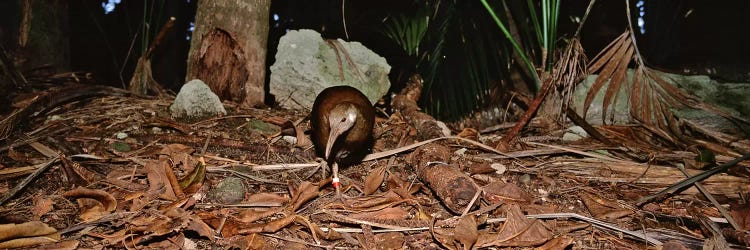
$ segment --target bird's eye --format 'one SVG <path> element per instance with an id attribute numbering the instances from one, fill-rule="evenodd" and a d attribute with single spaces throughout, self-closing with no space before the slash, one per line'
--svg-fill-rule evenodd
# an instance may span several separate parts
<path id="1" fill-rule="evenodd" d="M 346 121 L 346 118 L 343 118 L 339 121 L 342 123 Z"/>

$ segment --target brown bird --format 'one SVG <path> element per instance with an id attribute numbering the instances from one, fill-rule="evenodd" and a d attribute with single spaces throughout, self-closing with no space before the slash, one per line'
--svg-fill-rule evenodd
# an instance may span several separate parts
<path id="1" fill-rule="evenodd" d="M 366 96 L 355 88 L 348 86 L 335 86 L 324 89 L 316 98 L 311 113 L 312 140 L 317 154 L 325 159 L 328 164 L 332 165 L 333 185 L 337 192 L 337 197 L 341 199 L 340 186 L 340 180 L 338 176 L 338 165 L 347 166 L 360 160 L 367 152 L 372 141 L 372 132 L 375 116 L 374 108 Z"/>

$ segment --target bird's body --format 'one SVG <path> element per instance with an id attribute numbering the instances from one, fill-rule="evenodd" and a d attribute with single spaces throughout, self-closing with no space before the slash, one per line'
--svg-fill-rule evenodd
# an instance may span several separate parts
<path id="1" fill-rule="evenodd" d="M 335 86 L 327 88 L 320 93 L 315 100 L 311 114 L 312 139 L 318 155 L 325 158 L 328 162 L 345 162 L 350 158 L 355 158 L 359 154 L 367 150 L 372 139 L 372 134 L 375 112 L 367 97 L 356 89 L 349 86 Z M 329 139 L 335 140 L 330 149 L 330 155 L 326 156 Z M 349 122 L 353 122 L 350 128 L 345 129 Z M 341 132 L 336 134 L 337 129 Z M 332 138 L 331 135 L 337 136 Z"/>
<path id="2" fill-rule="evenodd" d="M 366 96 L 356 89 L 349 86 L 335 86 L 324 89 L 317 97 L 312 108 L 310 117 L 312 132 L 312 138 L 317 154 L 325 159 L 328 163 L 333 165 L 334 186 L 338 187 L 338 165 L 348 165 L 356 162 L 366 153 L 372 141 L 372 132 L 375 116 L 374 108 Z"/>

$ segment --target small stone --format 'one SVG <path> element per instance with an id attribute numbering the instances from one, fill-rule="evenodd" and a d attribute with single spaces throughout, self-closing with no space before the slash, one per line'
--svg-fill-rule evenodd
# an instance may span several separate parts
<path id="1" fill-rule="evenodd" d="M 529 174 L 525 174 L 519 177 L 519 182 L 526 185 L 530 184 L 531 180 L 531 176 Z"/>
<path id="2" fill-rule="evenodd" d="M 173 103 L 170 107 L 171 116 L 175 118 L 192 120 L 220 115 L 226 115 L 227 113 L 219 98 L 205 83 L 198 79 L 194 79 L 182 86 Z"/>
<path id="3" fill-rule="evenodd" d="M 128 137 L 128 134 L 123 132 L 119 132 L 115 134 L 115 137 L 120 140 L 122 140 Z"/>
<path id="4" fill-rule="evenodd" d="M 467 150 L 466 148 L 462 148 L 460 149 L 459 149 L 455 151 L 454 152 L 455 156 L 456 155 L 462 156 L 465 155 L 465 154 Z"/>
<path id="5" fill-rule="evenodd" d="M 242 179 L 234 177 L 227 177 L 215 186 L 215 188 L 210 192 L 209 197 L 217 202 L 221 204 L 236 204 L 240 202 L 244 199 L 245 195 L 245 189 L 243 184 Z"/>
<path id="6" fill-rule="evenodd" d="M 507 171 L 507 167 L 503 164 L 499 163 L 494 163 L 490 165 L 491 168 L 495 170 L 498 175 L 502 175 L 503 174 Z"/>

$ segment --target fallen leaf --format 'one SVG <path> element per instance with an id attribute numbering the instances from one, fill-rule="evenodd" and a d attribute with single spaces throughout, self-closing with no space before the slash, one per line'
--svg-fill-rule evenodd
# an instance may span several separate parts
<path id="1" fill-rule="evenodd" d="M 543 245 L 535 249 L 538 250 L 561 250 L 568 249 L 569 246 L 573 245 L 573 244 L 575 240 L 572 238 L 568 236 L 562 236 L 555 238 L 547 242 Z"/>
<path id="2" fill-rule="evenodd" d="M 199 235 L 204 237 L 210 240 L 214 240 L 214 230 L 212 229 L 196 215 L 192 215 L 188 218 L 190 218 L 188 225 L 186 229 L 189 230 L 196 232 Z"/>
<path id="3" fill-rule="evenodd" d="M 290 198 L 274 193 L 265 192 L 259 193 L 254 194 L 247 198 L 246 203 L 253 204 L 271 206 L 280 206 L 284 203 L 290 201 Z"/>
<path id="4" fill-rule="evenodd" d="M 397 232 L 389 232 L 385 233 L 380 233 L 375 235 L 375 239 L 376 243 L 375 249 L 404 249 L 405 239 L 403 233 Z"/>
<path id="5" fill-rule="evenodd" d="M 464 249 L 472 249 L 472 246 L 476 243 L 478 238 L 477 223 L 475 217 L 471 215 L 467 215 L 460 218 L 458 225 L 454 228 L 454 236 L 462 245 Z"/>
<path id="6" fill-rule="evenodd" d="M 165 172 L 165 167 L 164 169 L 163 164 L 168 164 L 167 159 L 161 158 L 157 161 L 151 160 L 146 162 L 145 167 L 147 171 L 147 177 L 149 184 L 149 192 L 159 192 L 159 197 L 163 199 L 171 201 L 175 201 L 177 198 L 172 188 Z"/>
<path id="7" fill-rule="evenodd" d="M 525 217 L 518 205 L 515 204 L 503 207 L 506 212 L 506 220 L 503 224 L 499 232 L 481 232 L 476 247 L 481 248 L 493 246 L 500 246 L 505 247 L 509 246 L 524 247 L 534 246 L 542 244 L 551 239 L 553 235 L 543 221 L 536 219 L 530 219 Z"/>
<path id="8" fill-rule="evenodd" d="M 406 220 L 409 216 L 409 212 L 400 207 L 388 207 L 390 208 L 385 208 L 381 210 L 370 212 L 351 214 L 348 216 L 354 219 L 373 220 Z"/>
<path id="9" fill-rule="evenodd" d="M 483 187 L 482 187 L 484 198 L 492 203 L 503 202 L 509 202 L 526 203 L 530 200 L 530 195 L 521 188 L 514 184 L 510 183 L 497 182 L 493 182 Z"/>
<path id="10" fill-rule="evenodd" d="M 0 241 L 11 239 L 34 236 L 40 236 L 52 234 L 57 232 L 57 230 L 40 221 L 32 221 L 28 222 L 19 224 L 0 224 Z"/>
<path id="11" fill-rule="evenodd" d="M 37 249 L 45 249 L 64 250 L 73 250 L 78 249 L 79 244 L 80 246 L 80 241 L 76 240 L 66 240 L 68 241 L 63 241 L 51 244 L 47 244 L 35 247 Z"/>
<path id="12" fill-rule="evenodd" d="M 245 209 L 240 212 L 236 217 L 240 222 L 247 223 L 251 223 L 256 221 L 273 215 L 281 211 L 280 207 L 275 208 L 257 208 Z"/>
<path id="13" fill-rule="evenodd" d="M 41 244 L 58 242 L 61 237 L 57 230 L 40 221 L 33 221 L 19 224 L 0 224 L 0 249 L 11 248 L 29 247 Z"/>
<path id="14" fill-rule="evenodd" d="M 578 194 L 584 204 L 589 211 L 595 218 L 607 221 L 610 220 L 619 218 L 635 213 L 631 210 L 622 208 L 614 200 L 604 199 L 598 197 L 586 192 L 582 192 Z"/>
<path id="15" fill-rule="evenodd" d="M 109 193 L 105 191 L 97 189 L 90 189 L 82 187 L 77 188 L 63 193 L 63 196 L 67 198 L 77 199 L 81 199 L 85 198 L 92 199 L 100 203 L 103 207 L 105 211 L 109 212 L 114 211 L 117 206 L 117 202 L 115 198 Z"/>
<path id="16" fill-rule="evenodd" d="M 301 185 L 295 187 L 291 183 L 288 185 L 292 199 L 291 203 L 292 204 L 292 211 L 295 211 L 308 201 L 309 201 L 318 196 L 320 186 L 307 181 L 305 181 L 299 184 Z"/>
<path id="17" fill-rule="evenodd" d="M 385 178 L 386 170 L 389 168 L 386 166 L 382 166 L 375 169 L 368 174 L 365 181 L 364 187 L 364 191 L 365 195 L 369 195 L 374 193 L 380 187 L 383 182 Z"/>
<path id="18" fill-rule="evenodd" d="M 51 211 L 52 211 L 54 203 L 51 199 L 45 198 L 40 196 L 34 199 L 34 206 L 31 211 L 33 215 L 34 220 L 38 220 L 44 215 Z"/>

